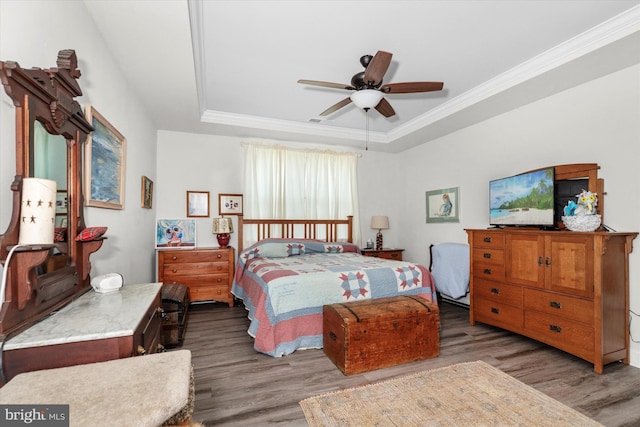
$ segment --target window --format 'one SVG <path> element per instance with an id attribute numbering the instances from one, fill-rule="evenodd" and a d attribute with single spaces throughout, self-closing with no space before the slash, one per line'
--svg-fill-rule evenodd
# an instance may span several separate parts
<path id="1" fill-rule="evenodd" d="M 357 163 L 358 154 L 351 152 L 341 152 L 325 150 L 301 149 L 288 147 L 253 144 L 247 144 L 245 148 L 244 215 L 253 219 L 344 219 L 349 215 L 354 215 L 354 242 L 360 242 L 360 230 L 358 218 Z"/>

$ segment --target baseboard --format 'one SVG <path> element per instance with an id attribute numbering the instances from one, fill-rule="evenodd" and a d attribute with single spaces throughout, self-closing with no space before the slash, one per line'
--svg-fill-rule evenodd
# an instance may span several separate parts
<path id="1" fill-rule="evenodd" d="M 630 349 L 630 365 L 635 367 L 640 368 L 640 349 L 636 350 L 632 349 Z"/>

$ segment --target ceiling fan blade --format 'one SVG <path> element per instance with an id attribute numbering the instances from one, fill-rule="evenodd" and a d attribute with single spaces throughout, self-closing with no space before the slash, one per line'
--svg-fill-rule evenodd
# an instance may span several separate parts
<path id="1" fill-rule="evenodd" d="M 373 58 L 366 68 L 363 80 L 365 84 L 368 84 L 372 86 L 377 86 L 381 83 L 384 76 L 390 64 L 392 58 L 392 54 L 388 52 L 382 51 L 378 51 Z"/>
<path id="2" fill-rule="evenodd" d="M 350 98 L 348 97 L 330 107 L 321 113 L 320 112 L 320 116 L 326 116 L 346 106 L 352 102 Z"/>
<path id="3" fill-rule="evenodd" d="M 414 93 L 421 92 L 438 91 L 442 90 L 443 86 L 443 82 L 407 82 L 403 83 L 392 83 L 383 85 L 380 89 L 383 93 L 388 93 L 392 94 L 401 93 Z"/>
<path id="4" fill-rule="evenodd" d="M 394 110 L 388 101 L 384 98 L 381 99 L 381 100 L 375 108 L 378 112 L 380 112 L 383 116 L 388 117 L 395 115 L 395 111 Z"/>
<path id="5" fill-rule="evenodd" d="M 312 80 L 308 80 L 300 79 L 297 83 L 318 86 L 331 88 L 351 90 L 355 90 L 356 89 L 352 86 L 347 84 L 344 84 L 328 82 Z"/>

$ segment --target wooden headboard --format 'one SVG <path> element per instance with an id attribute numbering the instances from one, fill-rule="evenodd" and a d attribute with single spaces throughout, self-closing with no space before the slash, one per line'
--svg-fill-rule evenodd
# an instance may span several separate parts
<path id="1" fill-rule="evenodd" d="M 279 238 L 320 239 L 326 241 L 338 241 L 338 231 L 344 229 L 346 232 L 346 238 L 348 242 L 353 242 L 353 216 L 347 216 L 347 219 L 341 220 L 322 220 L 300 219 L 246 219 L 242 216 L 238 216 L 238 252 L 243 250 L 243 240 L 245 232 L 253 232 L 256 236 L 256 242 L 272 237 Z"/>

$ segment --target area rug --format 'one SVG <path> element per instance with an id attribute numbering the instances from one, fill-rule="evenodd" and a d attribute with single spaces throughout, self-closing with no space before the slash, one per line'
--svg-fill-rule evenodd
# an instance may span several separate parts
<path id="1" fill-rule="evenodd" d="M 583 427 L 602 426 L 579 412 L 553 399 L 484 362 L 475 361 L 422 372 L 377 383 L 328 393 L 308 398 L 299 402 L 310 427 L 347 426 L 421 426 L 466 426 L 547 426 L 561 427 L 568 426 Z"/>

